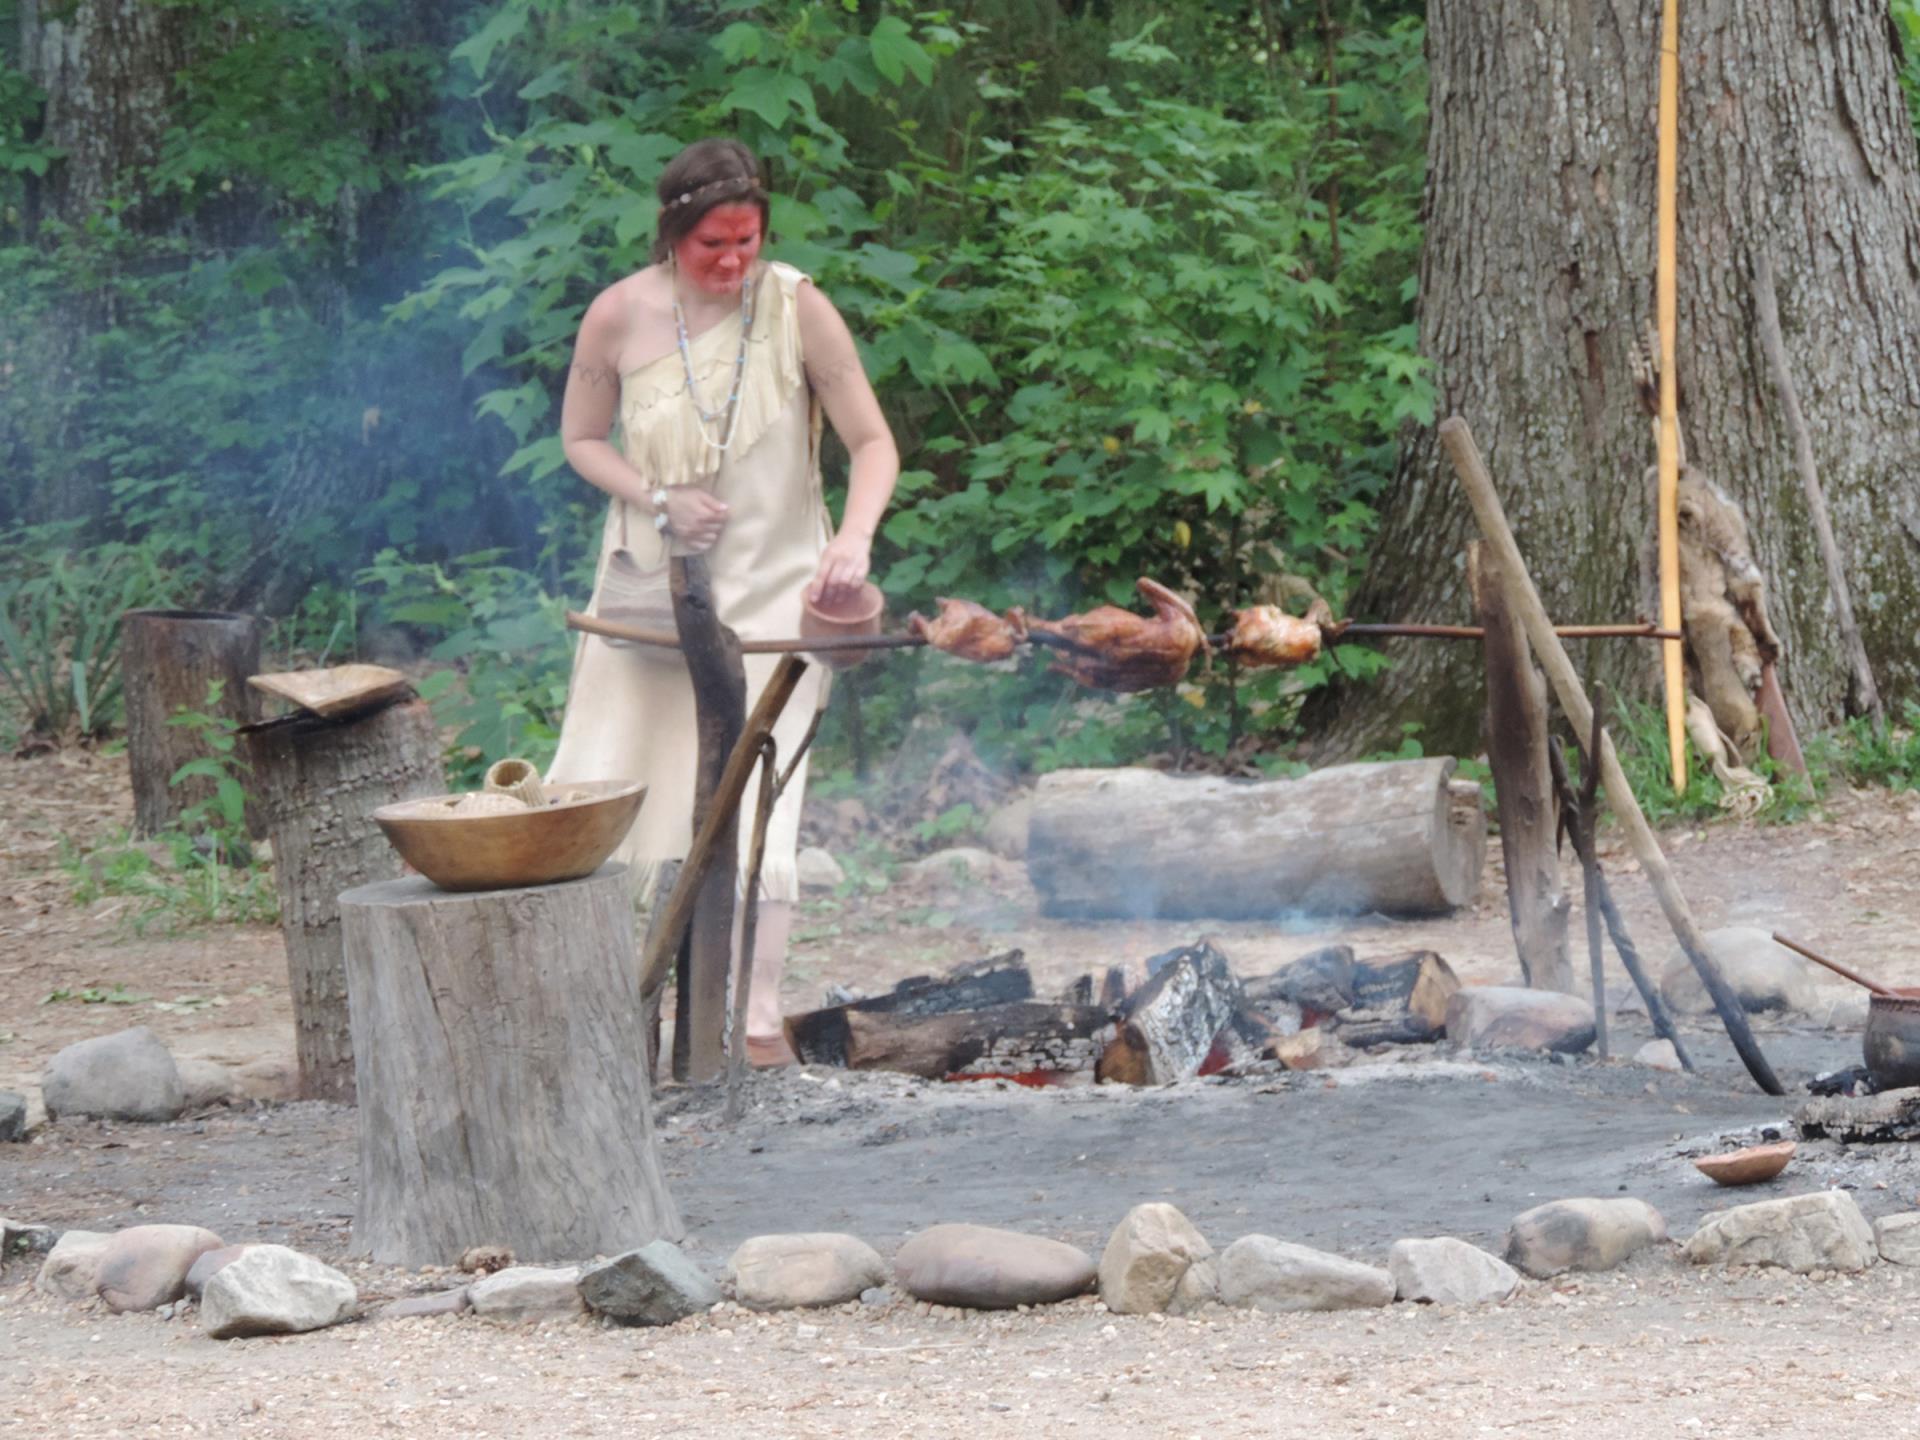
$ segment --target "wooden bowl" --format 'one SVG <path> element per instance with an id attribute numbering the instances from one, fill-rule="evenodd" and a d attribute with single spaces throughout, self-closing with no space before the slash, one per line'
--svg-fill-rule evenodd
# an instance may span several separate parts
<path id="1" fill-rule="evenodd" d="M 800 629 L 802 639 L 821 639 L 876 635 L 881 632 L 885 600 L 883 594 L 873 582 L 864 582 L 855 598 L 830 607 L 820 606 L 804 598 Z M 808 658 L 833 670 L 848 669 L 866 660 L 874 652 L 857 649 L 835 649 L 809 653 Z"/>
<path id="2" fill-rule="evenodd" d="M 1797 1145 L 1792 1141 L 1779 1141 L 1697 1159 L 1694 1164 L 1704 1174 L 1722 1186 L 1742 1186 L 1769 1180 L 1781 1173 L 1794 1155 Z"/>
<path id="3" fill-rule="evenodd" d="M 373 817 L 403 860 L 440 888 L 456 891 L 500 889 L 554 883 L 590 875 L 599 868 L 626 837 L 645 797 L 646 788 L 636 781 L 599 781 L 552 785 L 548 805 L 515 813 L 466 815 L 452 813 L 451 806 L 463 797 L 454 794 L 396 803 L 374 811 Z"/>

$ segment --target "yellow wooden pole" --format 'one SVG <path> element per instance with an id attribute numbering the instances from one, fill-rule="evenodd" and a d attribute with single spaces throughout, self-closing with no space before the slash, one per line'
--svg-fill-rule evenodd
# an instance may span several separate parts
<path id="1" fill-rule="evenodd" d="M 1679 584 L 1677 489 L 1679 461 L 1677 417 L 1676 326 L 1677 147 L 1679 0 L 1665 0 L 1659 66 L 1657 187 L 1658 191 L 1656 302 L 1660 355 L 1659 425 L 1657 438 L 1659 574 L 1662 628 L 1678 632 L 1682 624 Z M 1676 794 L 1687 787 L 1686 694 L 1681 640 L 1662 641 L 1666 711 L 1672 779 Z"/>

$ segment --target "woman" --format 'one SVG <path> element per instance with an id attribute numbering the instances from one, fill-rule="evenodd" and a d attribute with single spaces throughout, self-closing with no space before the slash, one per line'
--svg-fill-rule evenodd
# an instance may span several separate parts
<path id="1" fill-rule="evenodd" d="M 669 554 L 706 553 L 719 617 L 745 639 L 797 636 L 803 596 L 827 606 L 852 598 L 868 576 L 870 543 L 898 478 L 898 453 L 849 331 L 835 307 L 797 269 L 761 258 L 770 207 L 756 157 L 736 140 L 708 139 L 688 147 L 668 165 L 657 186 L 660 208 L 650 265 L 605 289 L 588 308 L 577 340 L 561 413 L 564 454 L 578 474 L 610 495 L 595 608 L 611 551 L 625 547 L 643 568 L 661 565 Z M 639 778 L 651 789 L 633 830 L 619 852 L 645 894 L 661 864 L 689 848 L 697 742 L 691 684 L 679 655 L 582 636 L 551 781 Z M 780 1029 L 779 990 L 798 887 L 795 859 L 805 768 L 788 787 L 770 819 L 748 1020 L 748 1055 L 759 1064 L 790 1059 Z M 821 409 L 851 454 L 849 490 L 841 527 L 832 533 L 819 485 L 817 417 Z M 782 757 L 793 754 L 824 695 L 821 671 L 811 668 L 774 733 Z M 772 673 L 777 656 L 745 656 L 749 709 Z M 740 824 L 743 849 L 753 815 Z"/>

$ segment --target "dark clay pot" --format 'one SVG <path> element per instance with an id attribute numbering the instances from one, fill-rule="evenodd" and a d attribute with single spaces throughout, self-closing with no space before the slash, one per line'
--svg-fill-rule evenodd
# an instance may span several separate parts
<path id="1" fill-rule="evenodd" d="M 1894 998 L 1876 994 L 1870 997 L 1869 1016 L 1863 1038 L 1864 1062 L 1880 1090 L 1920 1085 L 1920 995 L 1903 994 Z"/>

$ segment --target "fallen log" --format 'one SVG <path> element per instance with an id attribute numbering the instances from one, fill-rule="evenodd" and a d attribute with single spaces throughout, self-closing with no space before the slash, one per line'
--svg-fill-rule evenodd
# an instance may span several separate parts
<path id="1" fill-rule="evenodd" d="M 1248 999 L 1261 1007 L 1282 1004 L 1298 1008 L 1306 1025 L 1318 1024 L 1319 1018 L 1351 1008 L 1355 1003 L 1354 987 L 1355 961 L 1351 947 L 1333 944 L 1300 957 L 1273 974 L 1246 983 Z"/>
<path id="2" fill-rule="evenodd" d="M 852 1015 L 892 1015 L 904 1020 L 930 1017 L 956 1012 L 974 1012 L 1033 999 L 1033 983 L 1021 951 L 1013 950 L 964 965 L 944 977 L 908 977 L 886 994 L 787 1017 L 783 1026 L 790 1046 L 801 1063 L 849 1066 Z"/>
<path id="3" fill-rule="evenodd" d="M 1251 781 L 1209 776 L 1174 776 L 1146 769 L 1068 770 L 1043 776 L 1036 793 L 1026 862 L 1047 914 L 1074 918 L 1278 918 L 1305 913 L 1441 914 L 1470 900 L 1478 887 L 1487 831 L 1479 806 L 1455 806 L 1447 783 L 1455 762 L 1436 758 L 1331 767 L 1294 780 Z"/>
<path id="4" fill-rule="evenodd" d="M 1442 957 L 1432 951 L 1418 951 L 1397 959 L 1355 965 L 1352 1010 L 1399 1013 L 1421 1020 L 1436 1034 L 1443 1029 L 1449 1000 L 1461 987 L 1456 974 Z"/>
<path id="5" fill-rule="evenodd" d="M 898 1071 L 930 1079 L 999 1076 L 1030 1081 L 1039 1076 L 1084 1071 L 1093 1063 L 1111 1023 L 1108 1013 L 1096 1006 L 1024 1002 L 929 1015 L 850 1008 L 846 1016 L 845 1056 L 848 1069 Z"/>
<path id="6" fill-rule="evenodd" d="M 1161 1085 L 1200 1074 L 1222 1030 L 1246 1004 L 1244 992 L 1226 957 L 1204 941 L 1163 958 L 1151 978 L 1128 998 L 1122 1007 L 1118 1032 L 1099 1060 L 1095 1077 L 1102 1083 Z"/>

